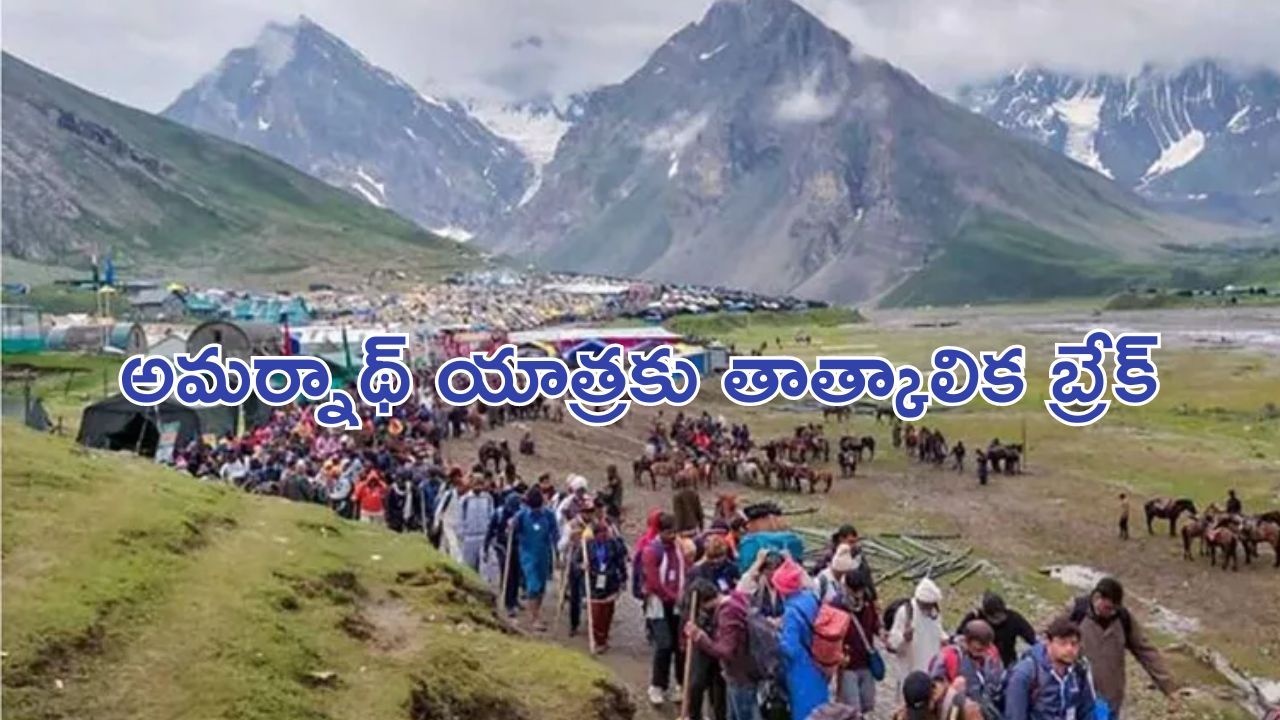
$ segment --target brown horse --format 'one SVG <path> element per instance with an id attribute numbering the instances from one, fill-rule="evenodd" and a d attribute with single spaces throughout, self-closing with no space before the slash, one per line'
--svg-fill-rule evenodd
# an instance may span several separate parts
<path id="1" fill-rule="evenodd" d="M 1269 544 L 1275 557 L 1274 567 L 1280 568 L 1280 520 L 1265 519 L 1259 517 L 1247 520 L 1244 526 L 1242 537 L 1245 550 L 1246 563 L 1251 563 L 1253 557 L 1258 557 L 1258 544 Z"/>
<path id="2" fill-rule="evenodd" d="M 851 408 L 847 406 L 841 406 L 839 407 L 824 407 L 822 411 L 823 421 L 827 421 L 830 417 L 834 416 L 837 422 L 844 423 L 848 421 L 852 414 Z"/>
<path id="3" fill-rule="evenodd" d="M 1238 571 L 1238 556 L 1237 549 L 1240 542 L 1240 533 L 1228 523 L 1223 523 L 1206 531 L 1204 537 L 1210 553 L 1211 566 L 1217 566 L 1216 555 L 1219 548 L 1223 550 L 1223 569 L 1227 570 L 1229 563 L 1232 570 Z"/>
<path id="4" fill-rule="evenodd" d="M 1153 521 L 1158 518 L 1170 520 L 1170 537 L 1174 537 L 1176 533 L 1176 527 L 1178 519 L 1185 511 L 1194 516 L 1197 512 L 1194 502 L 1188 498 L 1175 499 L 1166 497 L 1158 497 L 1147 501 L 1144 505 L 1144 511 L 1149 534 L 1154 534 Z"/>

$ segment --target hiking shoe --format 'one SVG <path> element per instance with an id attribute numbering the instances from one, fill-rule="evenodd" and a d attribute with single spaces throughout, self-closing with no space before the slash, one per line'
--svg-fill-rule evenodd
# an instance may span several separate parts
<path id="1" fill-rule="evenodd" d="M 674 702 L 681 701 L 683 698 L 683 690 L 681 685 L 677 684 L 671 688 L 668 694 L 668 699 Z"/>
<path id="2" fill-rule="evenodd" d="M 665 702 L 666 698 L 662 689 L 655 686 L 650 686 L 648 690 L 648 695 L 649 701 L 653 706 L 658 707 L 662 706 Z"/>

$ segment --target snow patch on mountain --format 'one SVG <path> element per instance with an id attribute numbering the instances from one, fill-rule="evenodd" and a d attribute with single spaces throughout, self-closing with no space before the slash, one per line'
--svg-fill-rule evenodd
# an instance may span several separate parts
<path id="1" fill-rule="evenodd" d="M 721 44 L 712 50 L 698 54 L 699 61 L 706 61 L 711 59 L 729 46 L 728 42 Z"/>
<path id="2" fill-rule="evenodd" d="M 271 122 L 264 120 L 260 115 L 257 119 L 257 126 L 260 131 L 267 131 L 271 126 Z"/>
<path id="3" fill-rule="evenodd" d="M 1235 113 L 1229 121 L 1227 125 L 1228 131 L 1233 134 L 1240 134 L 1246 132 L 1250 126 L 1248 115 L 1253 106 L 1246 104 Z"/>
<path id="4" fill-rule="evenodd" d="M 1161 156 L 1148 168 L 1142 179 L 1144 184 L 1155 178 L 1184 166 L 1193 161 L 1205 148 L 1206 138 L 1202 131 L 1195 129 L 1179 138 L 1171 144 L 1162 148 Z"/>
<path id="5" fill-rule="evenodd" d="M 372 192 L 364 187 L 359 182 L 350 183 L 350 187 L 357 191 L 367 202 L 380 208 L 384 208 L 385 206 L 383 202 Z"/>
<path id="6" fill-rule="evenodd" d="M 474 237 L 474 233 L 462 227 L 449 225 L 444 227 L 431 229 L 432 232 L 438 235 L 461 242 L 466 242 L 470 240 Z"/>
<path id="7" fill-rule="evenodd" d="M 360 179 L 377 191 L 377 193 L 380 197 L 385 199 L 385 187 L 383 183 L 379 182 L 365 172 L 362 167 L 357 167 L 357 174 Z"/>
<path id="8" fill-rule="evenodd" d="M 1059 100 L 1052 106 L 1067 127 L 1064 151 L 1067 156 L 1083 164 L 1108 177 L 1113 177 L 1111 172 L 1104 166 L 1096 148 L 1096 136 L 1100 126 L 1100 116 L 1105 97 L 1100 95 L 1096 96 L 1088 96 L 1082 88 L 1080 93 L 1072 97 Z"/>
<path id="9" fill-rule="evenodd" d="M 469 108 L 470 112 L 493 133 L 514 143 L 537 168 L 551 161 L 561 138 L 572 125 L 550 109 L 539 112 L 532 109 L 505 104 L 473 101 Z"/>

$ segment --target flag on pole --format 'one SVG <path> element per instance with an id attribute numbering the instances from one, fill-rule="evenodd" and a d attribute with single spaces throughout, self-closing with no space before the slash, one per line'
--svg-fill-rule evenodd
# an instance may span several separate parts
<path id="1" fill-rule="evenodd" d="M 114 287 L 115 282 L 115 269 L 113 261 L 113 251 L 109 250 L 105 258 L 104 265 L 103 281 L 105 285 Z"/>
<path id="2" fill-rule="evenodd" d="M 347 329 L 344 324 L 342 327 L 342 338 L 345 357 L 346 370 L 349 377 L 352 367 L 351 351 L 348 338 Z"/>
<path id="3" fill-rule="evenodd" d="M 99 285 L 99 260 L 96 252 L 91 255 L 92 267 L 92 281 L 94 289 L 97 290 Z"/>
<path id="4" fill-rule="evenodd" d="M 281 313 L 280 318 L 282 325 L 283 337 L 281 354 L 285 356 L 291 355 L 292 338 L 289 329 L 287 313 Z"/>

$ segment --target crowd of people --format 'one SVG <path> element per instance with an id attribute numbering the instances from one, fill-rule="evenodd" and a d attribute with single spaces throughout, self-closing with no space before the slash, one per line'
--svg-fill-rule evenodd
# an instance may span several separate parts
<path id="1" fill-rule="evenodd" d="M 224 480 L 248 490 L 330 505 L 341 516 L 403 532 L 421 531 L 434 546 L 479 573 L 489 568 L 502 611 L 537 634 L 567 615 L 570 636 L 586 628 L 591 652 L 607 653 L 619 608 L 638 607 L 652 653 L 647 701 L 656 706 L 679 701 L 682 717 L 698 720 L 797 720 L 865 717 L 882 704 L 882 687 L 891 683 L 896 717 L 908 720 L 963 717 L 967 720 L 1073 720 L 1117 718 L 1125 700 L 1125 655 L 1132 654 L 1170 698 L 1175 688 L 1161 657 L 1123 603 L 1123 587 L 1109 577 L 1037 633 L 1029 621 L 991 592 L 949 633 L 942 623 L 943 591 L 932 579 L 920 579 L 910 597 L 886 602 L 852 524 L 835 531 L 829 547 L 808 556 L 777 505 L 765 501 L 738 509 L 735 497 L 723 495 L 708 518 L 695 485 L 674 491 L 670 506 L 649 511 L 643 533 L 629 544 L 621 531 L 624 484 L 613 466 L 597 484 L 573 473 L 559 483 L 546 473 L 526 483 L 508 452 L 468 468 L 445 464 L 441 441 L 483 428 L 451 410 L 415 398 L 387 418 L 368 417 L 362 431 L 347 433 L 322 429 L 300 408 L 278 409 L 271 420 L 247 435 L 179 449 L 175 463 L 193 475 Z M 677 417 L 670 432 L 659 426 L 646 440 L 659 455 L 670 451 L 666 443 L 706 453 L 708 446 L 749 444 L 750 431 L 704 415 L 700 418 Z M 549 592 L 555 609 L 544 607 Z"/>

